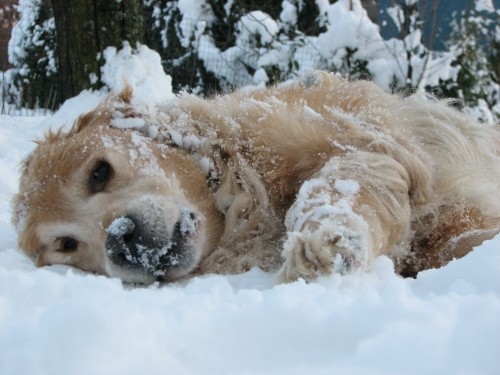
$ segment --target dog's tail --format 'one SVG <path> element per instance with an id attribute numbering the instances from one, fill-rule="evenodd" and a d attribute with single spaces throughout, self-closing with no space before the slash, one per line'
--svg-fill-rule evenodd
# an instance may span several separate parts
<path id="1" fill-rule="evenodd" d="M 450 107 L 447 102 L 432 100 L 416 95 L 403 100 L 404 105 L 398 108 L 398 117 L 404 121 L 409 122 L 410 136 L 414 138 L 431 157 L 433 176 L 433 187 L 436 194 L 442 198 L 444 204 L 449 199 L 454 201 L 458 197 L 464 197 L 470 203 L 477 205 L 485 215 L 500 217 L 500 129 L 497 125 L 481 124 L 476 122 L 464 114 Z"/>

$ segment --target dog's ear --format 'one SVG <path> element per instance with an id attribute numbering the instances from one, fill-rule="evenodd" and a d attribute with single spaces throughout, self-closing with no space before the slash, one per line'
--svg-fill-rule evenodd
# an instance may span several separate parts
<path id="1" fill-rule="evenodd" d="M 124 107 L 128 109 L 133 95 L 133 88 L 125 81 L 124 87 L 119 94 L 110 95 L 94 110 L 80 116 L 75 123 L 73 127 L 67 135 L 68 136 L 79 132 L 86 127 L 101 124 L 109 124 L 114 112 L 119 111 L 124 111 Z"/>
<path id="2" fill-rule="evenodd" d="M 19 167 L 22 176 L 24 176 L 26 174 L 29 168 L 29 166 L 33 158 L 33 152 L 31 152 L 20 162 Z"/>
<path id="3" fill-rule="evenodd" d="M 100 110 L 101 104 L 96 110 L 89 112 L 78 117 L 78 118 L 73 127 L 68 135 L 71 135 L 79 132 L 83 129 L 89 126 L 94 123 L 96 123 L 98 118 L 102 118 L 105 113 L 108 111 Z"/>
<path id="4" fill-rule="evenodd" d="M 11 222 L 15 229 L 19 233 L 23 230 L 25 217 L 26 209 L 25 210 L 26 195 L 19 191 L 17 194 L 13 196 L 10 202 L 12 215 Z M 25 157 L 19 164 L 20 176 L 20 187 L 26 183 L 27 176 L 30 164 L 33 158 L 33 151 Z"/>
<path id="5" fill-rule="evenodd" d="M 127 112 L 130 112 L 130 104 L 133 94 L 133 88 L 126 82 L 124 82 L 124 88 L 117 94 L 112 94 L 105 98 L 94 110 L 79 116 L 69 131 L 63 131 L 62 128 L 55 131 L 49 130 L 45 135 L 43 140 L 36 142 L 40 144 L 45 143 L 50 144 L 67 137 L 69 137 L 81 131 L 85 128 L 96 125 L 109 124 L 114 113 L 118 111 L 125 113 L 125 117 L 133 117 Z"/>
<path id="6" fill-rule="evenodd" d="M 129 82 L 124 81 L 124 87 L 121 91 L 117 96 L 118 99 L 125 103 L 130 104 L 133 94 L 133 88 L 127 83 Z"/>
<path id="7" fill-rule="evenodd" d="M 110 109 L 106 108 L 106 101 L 99 105 L 96 109 L 92 111 L 79 116 L 74 123 L 70 130 L 68 131 L 61 128 L 54 130 L 51 129 L 46 132 L 41 140 L 37 140 L 36 143 L 39 145 L 47 144 L 51 144 L 73 135 L 79 132 L 83 129 L 89 126 L 96 124 L 101 124 L 108 123 L 111 116 Z"/>

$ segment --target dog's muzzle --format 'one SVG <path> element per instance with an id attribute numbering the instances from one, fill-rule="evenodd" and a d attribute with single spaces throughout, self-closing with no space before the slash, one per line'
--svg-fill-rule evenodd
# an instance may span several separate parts
<path id="1" fill-rule="evenodd" d="M 196 215 L 192 212 L 184 212 L 176 223 L 170 234 L 161 220 L 151 221 L 132 215 L 123 216 L 115 219 L 107 229 L 108 234 L 105 245 L 108 257 L 116 266 L 125 267 L 141 272 L 154 275 L 160 279 L 170 270 L 181 268 L 192 261 L 192 255 L 189 249 L 192 245 L 192 237 L 196 232 Z"/>

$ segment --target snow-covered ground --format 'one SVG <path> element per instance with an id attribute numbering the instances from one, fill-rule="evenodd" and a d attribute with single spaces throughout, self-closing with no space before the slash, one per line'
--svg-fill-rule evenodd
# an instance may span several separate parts
<path id="1" fill-rule="evenodd" d="M 386 258 L 379 258 L 368 272 L 344 276 L 333 275 L 310 285 L 300 281 L 284 285 L 273 285 L 273 275 L 254 269 L 245 274 L 227 277 L 212 275 L 196 278 L 186 282 L 144 288 L 125 286 L 118 280 L 84 273 L 68 267 L 55 266 L 38 269 L 17 249 L 15 232 L 10 223 L 10 199 L 17 189 L 18 163 L 34 146 L 32 140 L 40 137 L 49 126 L 59 126 L 95 105 L 102 94 L 84 93 L 70 101 L 53 118 L 0 116 L 0 356 L 0 375 L 56 374 L 170 374 L 274 374 L 500 374 L 500 236 L 485 243 L 463 259 L 454 261 L 442 269 L 423 272 L 415 279 L 402 279 L 394 273 L 392 263 Z M 146 49 L 133 54 L 112 51 L 107 55 L 120 69 L 109 69 L 106 74 L 110 87 L 119 86 L 123 76 L 150 101 L 165 99 L 152 95 L 162 73 L 155 70 L 155 57 Z M 130 79 L 130 70 L 135 70 L 140 79 Z"/>

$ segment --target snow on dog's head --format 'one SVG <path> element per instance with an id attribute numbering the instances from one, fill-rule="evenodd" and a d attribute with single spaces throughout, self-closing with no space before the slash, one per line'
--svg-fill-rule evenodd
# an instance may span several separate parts
<path id="1" fill-rule="evenodd" d="M 135 131 L 117 129 L 110 126 L 118 108 L 123 119 L 133 115 L 126 103 L 131 93 L 125 90 L 120 97 L 107 100 L 94 111 L 82 116 L 69 132 L 49 132 L 25 161 L 18 194 L 14 202 L 14 222 L 18 230 L 20 247 L 36 261 L 37 265 L 68 264 L 92 272 L 119 277 L 125 281 L 149 283 L 155 280 L 171 280 L 190 273 L 214 246 L 206 233 L 218 230 L 220 219 L 209 198 L 204 175 L 183 150 L 159 144 Z"/>

